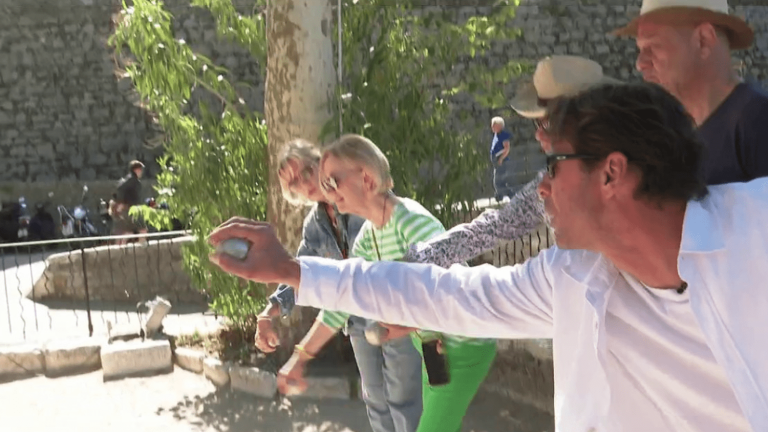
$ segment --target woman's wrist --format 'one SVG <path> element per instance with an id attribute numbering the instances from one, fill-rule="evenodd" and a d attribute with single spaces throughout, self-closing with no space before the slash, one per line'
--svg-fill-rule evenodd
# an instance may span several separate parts
<path id="1" fill-rule="evenodd" d="M 294 355 L 300 360 L 305 363 L 315 358 L 315 353 L 309 352 L 302 344 L 298 344 L 294 346 Z"/>

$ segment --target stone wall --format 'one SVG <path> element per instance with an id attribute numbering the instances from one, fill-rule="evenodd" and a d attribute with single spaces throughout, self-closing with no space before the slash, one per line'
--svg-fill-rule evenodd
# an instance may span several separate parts
<path id="1" fill-rule="evenodd" d="M 158 295 L 167 299 L 174 304 L 186 303 L 207 304 L 206 300 L 200 291 L 193 287 L 188 276 L 184 270 L 181 249 L 189 241 L 186 237 L 168 240 L 152 240 L 143 245 L 105 246 L 55 254 L 47 258 L 45 272 L 35 283 L 31 297 L 37 300 L 47 300 L 51 299 L 81 301 L 86 300 L 86 276 L 90 301 L 137 303 L 153 299 Z"/>
<path id="2" fill-rule="evenodd" d="M 112 53 L 105 42 L 113 30 L 113 15 L 120 10 L 119 0 L 0 0 L 0 116 L 0 200 L 14 199 L 38 182 L 61 182 L 79 191 L 83 182 L 113 181 L 124 174 L 126 162 L 137 157 L 150 164 L 149 174 L 158 171 L 152 160 L 160 151 L 152 146 L 158 135 L 149 116 L 136 106 L 130 91 L 130 82 L 116 74 Z M 633 66 L 636 52 L 633 40 L 613 38 L 607 32 L 625 23 L 639 11 L 640 0 L 523 0 L 511 25 L 521 29 L 523 35 L 516 41 L 494 46 L 492 55 L 486 58 L 468 59 L 453 68 L 452 81 L 459 80 L 467 63 L 482 61 L 492 66 L 506 63 L 509 59 L 536 60 L 549 54 L 570 54 L 587 56 L 601 63 L 609 75 L 624 79 L 640 79 Z M 185 39 L 197 50 L 230 69 L 233 77 L 247 84 L 240 88 L 249 106 L 260 108 L 263 104 L 263 82 L 257 63 L 243 50 L 218 40 L 209 15 L 201 10 L 189 7 L 189 0 L 167 0 L 166 4 L 176 17 L 174 28 L 177 37 Z M 518 165 L 520 183 L 527 180 L 543 163 L 532 137 L 533 125 L 513 115 L 510 109 L 487 109 L 475 104 L 469 95 L 459 95 L 451 101 L 457 111 L 471 112 L 470 121 L 455 120 L 455 126 L 476 133 L 478 145 L 485 151 L 489 143 L 488 122 L 493 115 L 504 115 L 514 136 L 512 154 Z M 764 83 L 768 80 L 768 7 L 761 0 L 730 0 L 735 12 L 746 17 L 757 32 L 755 47 L 738 54 L 744 76 Z M 457 20 L 491 13 L 493 0 L 459 1 L 423 0 L 425 10 L 440 8 L 453 12 Z M 479 192 L 489 197 L 491 166 L 485 179 L 479 179 Z M 517 84 L 512 83 L 498 90 L 511 97 Z M 245 11 L 252 7 L 252 2 L 237 0 L 238 7 Z"/>

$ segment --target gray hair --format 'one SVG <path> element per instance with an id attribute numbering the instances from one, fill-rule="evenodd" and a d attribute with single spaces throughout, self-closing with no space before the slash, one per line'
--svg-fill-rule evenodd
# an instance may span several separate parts
<path id="1" fill-rule="evenodd" d="M 497 117 L 493 117 L 491 121 L 491 126 L 499 124 L 502 128 L 505 126 L 505 122 L 503 118 L 498 116 Z"/>
<path id="2" fill-rule="evenodd" d="M 391 190 L 394 185 L 390 172 L 390 166 L 386 157 L 380 149 L 370 140 L 360 135 L 352 134 L 345 134 L 336 141 L 324 148 L 321 162 L 330 155 L 346 161 L 358 163 L 372 170 L 379 183 L 379 192 L 385 192 Z"/>
<path id="3" fill-rule="evenodd" d="M 287 168 L 290 161 L 295 161 L 305 167 L 312 167 L 317 168 L 319 165 L 321 153 L 317 146 L 306 140 L 298 138 L 289 142 L 282 148 L 278 158 L 278 177 L 280 182 L 283 197 L 289 202 L 295 205 L 306 205 L 311 203 L 309 200 L 294 193 L 284 183 L 280 173 Z"/>

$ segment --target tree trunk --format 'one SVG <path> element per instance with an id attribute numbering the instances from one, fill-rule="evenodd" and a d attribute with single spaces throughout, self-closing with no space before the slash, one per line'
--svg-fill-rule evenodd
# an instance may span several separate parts
<path id="1" fill-rule="evenodd" d="M 268 129 L 269 173 L 268 219 L 273 225 L 278 235 L 288 250 L 296 250 L 301 239 L 303 219 L 307 210 L 290 205 L 282 197 L 277 174 L 277 159 L 283 145 L 293 139 L 300 137 L 317 143 L 322 128 L 332 116 L 331 104 L 336 82 L 332 44 L 333 22 L 330 0 L 269 0 L 267 12 L 267 28 L 268 52 L 265 97 L 265 112 Z M 307 308 L 296 308 L 288 328 L 279 329 L 283 349 L 292 350 L 293 344 L 300 340 L 309 328 L 317 311 Z"/>

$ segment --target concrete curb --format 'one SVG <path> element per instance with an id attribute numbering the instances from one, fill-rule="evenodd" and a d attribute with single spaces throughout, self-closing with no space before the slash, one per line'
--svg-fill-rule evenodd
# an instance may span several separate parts
<path id="1" fill-rule="evenodd" d="M 204 367 L 203 363 L 205 359 L 205 353 L 189 348 L 179 347 L 174 350 L 174 361 L 176 365 L 188 371 L 200 374 L 204 372 Z"/>
<path id="2" fill-rule="evenodd" d="M 101 353 L 102 341 L 94 339 L 83 339 L 77 340 L 53 341 L 47 344 L 43 353 L 45 362 L 45 375 L 49 377 L 58 377 L 75 374 L 95 371 L 101 368 Z"/>
<path id="3" fill-rule="evenodd" d="M 203 360 L 203 375 L 218 387 L 227 387 L 230 383 L 230 377 L 229 372 L 230 366 L 228 363 L 224 363 L 217 359 L 208 357 Z"/>
<path id="4" fill-rule="evenodd" d="M 23 346 L 0 347 L 0 382 L 4 382 L 31 377 L 36 375 L 41 374 L 45 371 L 45 359 L 41 347 L 34 345 L 25 345 Z"/>
<path id="5" fill-rule="evenodd" d="M 259 397 L 270 398 L 274 397 L 277 392 L 277 378 L 275 374 L 253 367 L 239 366 L 234 365 L 229 368 L 229 376 L 232 389 L 251 394 Z"/>
<path id="6" fill-rule="evenodd" d="M 115 343 L 102 346 L 101 351 L 101 361 L 104 381 L 137 376 L 146 376 L 172 372 L 173 364 L 171 346 L 168 340 L 137 340 L 121 343 Z"/>
<path id="7" fill-rule="evenodd" d="M 235 365 L 207 356 L 204 352 L 190 348 L 173 346 L 169 340 L 133 340 L 108 344 L 97 338 L 55 341 L 42 345 L 0 346 L 0 383 L 42 375 L 57 377 L 103 369 L 104 381 L 135 376 L 147 376 L 171 372 L 175 364 L 188 371 L 204 376 L 219 388 L 237 390 L 260 397 L 271 398 L 277 393 L 276 375 L 258 368 Z M 499 351 L 494 366 L 481 388 L 548 412 L 553 413 L 553 382 L 551 340 L 509 340 L 499 342 Z M 327 398 L 336 399 L 364 399 L 359 377 L 346 375 L 338 376 L 307 376 L 308 388 L 303 394 L 291 397 L 313 399 Z"/>
<path id="8" fill-rule="evenodd" d="M 301 394 L 292 396 L 296 398 L 321 399 L 335 399 L 348 400 L 353 398 L 351 391 L 352 385 L 352 380 L 347 377 L 318 377 L 308 376 L 306 379 L 308 386 L 305 392 Z"/>

